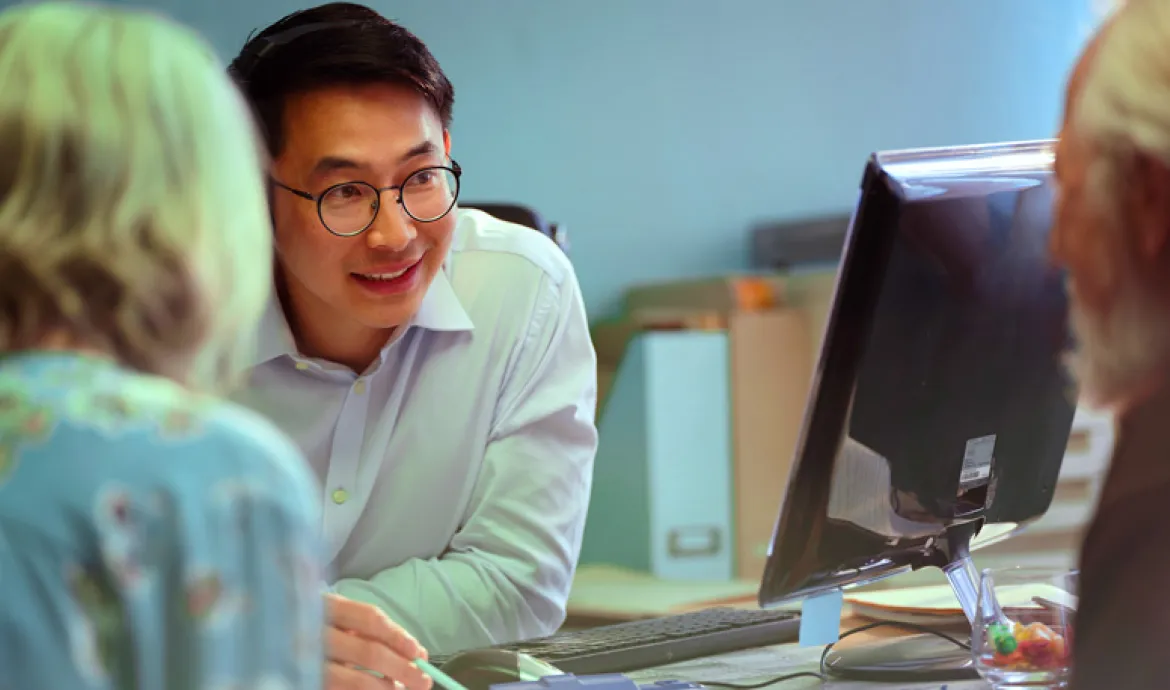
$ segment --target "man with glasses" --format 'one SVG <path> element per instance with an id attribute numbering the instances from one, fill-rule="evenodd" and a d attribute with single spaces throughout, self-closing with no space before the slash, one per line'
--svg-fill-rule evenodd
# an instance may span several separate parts
<path id="1" fill-rule="evenodd" d="M 262 328 L 259 359 L 244 395 L 296 439 L 323 484 L 325 534 L 335 579 L 329 596 L 336 629 L 329 631 L 333 688 L 360 681 L 355 665 L 381 672 L 409 685 L 383 641 L 404 635 L 365 604 L 373 604 L 434 652 L 448 652 L 552 633 L 563 619 L 586 513 L 597 437 L 594 422 L 597 371 L 579 288 L 570 264 L 555 243 L 535 231 L 457 207 L 462 169 L 450 156 L 453 89 L 428 49 L 411 33 L 359 4 L 335 3 L 291 14 L 252 38 L 233 62 L 231 71 L 256 113 L 271 152 L 270 191 L 277 252 L 277 296 Z"/>

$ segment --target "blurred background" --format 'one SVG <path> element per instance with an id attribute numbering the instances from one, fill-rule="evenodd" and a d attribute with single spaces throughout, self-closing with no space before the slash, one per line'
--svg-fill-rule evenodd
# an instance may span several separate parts
<path id="1" fill-rule="evenodd" d="M 873 150 L 1040 138 L 1055 133 L 1065 75 L 1094 21 L 1095 0 L 880 0 L 369 0 L 366 4 L 407 26 L 429 45 L 455 86 L 454 152 L 466 171 L 464 199 L 519 201 L 569 229 L 575 264 L 591 315 L 602 317 L 619 308 L 623 290 L 633 284 L 738 271 L 750 266 L 749 229 L 757 223 L 822 216 L 851 210 L 865 157 Z M 226 61 L 236 54 L 250 32 L 311 3 L 295 0 L 149 0 L 114 3 L 157 8 L 205 33 Z"/>
<path id="2" fill-rule="evenodd" d="M 1102 12 L 1097 0 L 558 0 L 374 0 L 366 3 L 408 27 L 430 46 L 456 88 L 453 155 L 465 169 L 463 201 L 520 204 L 559 226 L 583 288 L 599 355 L 601 441 L 590 521 L 572 608 L 577 614 L 636 615 L 689 606 L 696 600 L 750 594 L 758 579 L 796 441 L 833 282 L 840 244 L 867 155 L 878 150 L 1048 138 L 1057 132 L 1066 74 Z M 1014 539 L 1003 559 L 1071 562 L 1079 532 L 1092 507 L 1111 432 L 1108 420 L 1080 415 L 1054 508 L 1029 538 Z M 251 32 L 309 3 L 284 0 L 157 0 L 119 3 L 157 8 L 206 34 L 226 62 Z M 659 583 L 645 590 L 631 572 Z M 631 586 L 623 599 L 614 582 Z M 690 583 L 672 590 L 661 582 Z"/>

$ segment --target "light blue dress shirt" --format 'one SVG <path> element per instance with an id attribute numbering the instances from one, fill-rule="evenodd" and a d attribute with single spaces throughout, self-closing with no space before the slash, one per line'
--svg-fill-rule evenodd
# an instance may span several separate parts
<path id="1" fill-rule="evenodd" d="M 323 484 L 324 532 L 338 594 L 378 605 L 435 654 L 548 634 L 562 624 L 587 510 L 595 451 L 596 361 L 577 279 L 562 250 L 537 231 L 500 221 L 479 211 L 461 210 L 449 257 L 429 288 L 415 317 L 396 333 L 367 372 L 298 355 L 280 308 L 274 303 L 263 326 L 261 357 L 241 398 L 265 413 L 297 441 Z"/>
<path id="2" fill-rule="evenodd" d="M 317 489 L 296 448 L 267 421 L 237 406 L 195 396 L 167 380 L 129 372 L 107 361 L 72 354 L 43 352 L 0 357 L 0 688 L 69 690 L 254 688 L 258 690 L 319 690 L 322 685 L 322 603 L 319 588 L 322 566 Z"/>

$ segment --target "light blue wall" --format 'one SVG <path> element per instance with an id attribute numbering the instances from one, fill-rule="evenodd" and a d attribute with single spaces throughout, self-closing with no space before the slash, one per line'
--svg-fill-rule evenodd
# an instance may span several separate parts
<path id="1" fill-rule="evenodd" d="M 1088 29 L 1090 0 L 574 0 L 382 0 L 370 4 L 414 30 L 432 48 L 456 86 L 455 154 L 467 172 L 464 198 L 522 200 L 570 227 L 574 260 L 594 318 L 613 308 L 626 285 L 664 278 L 703 275 L 747 266 L 747 227 L 761 219 L 792 219 L 850 208 L 865 156 L 874 149 L 1047 137 L 1055 131 L 1064 77 Z M 225 57 L 235 52 L 249 32 L 306 3 L 287 0 L 157 0 L 131 3 L 158 6 L 207 33 Z"/>

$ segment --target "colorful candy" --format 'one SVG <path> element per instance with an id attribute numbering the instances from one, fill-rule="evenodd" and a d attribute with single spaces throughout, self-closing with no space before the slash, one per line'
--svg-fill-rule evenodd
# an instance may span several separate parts
<path id="1" fill-rule="evenodd" d="M 1007 625 L 1001 624 L 992 624 L 988 630 L 988 638 L 996 650 L 996 654 L 1006 656 L 1011 654 L 1017 650 L 1018 643 L 1011 629 Z"/>
<path id="2" fill-rule="evenodd" d="M 1009 624 L 1003 623 L 993 623 L 986 628 L 986 639 L 992 653 L 984 657 L 985 661 L 991 665 L 1008 670 L 1027 671 L 1050 670 L 1067 664 L 1069 646 L 1064 636 L 1042 623 L 1032 623 L 1026 626 L 1016 622 Z"/>

